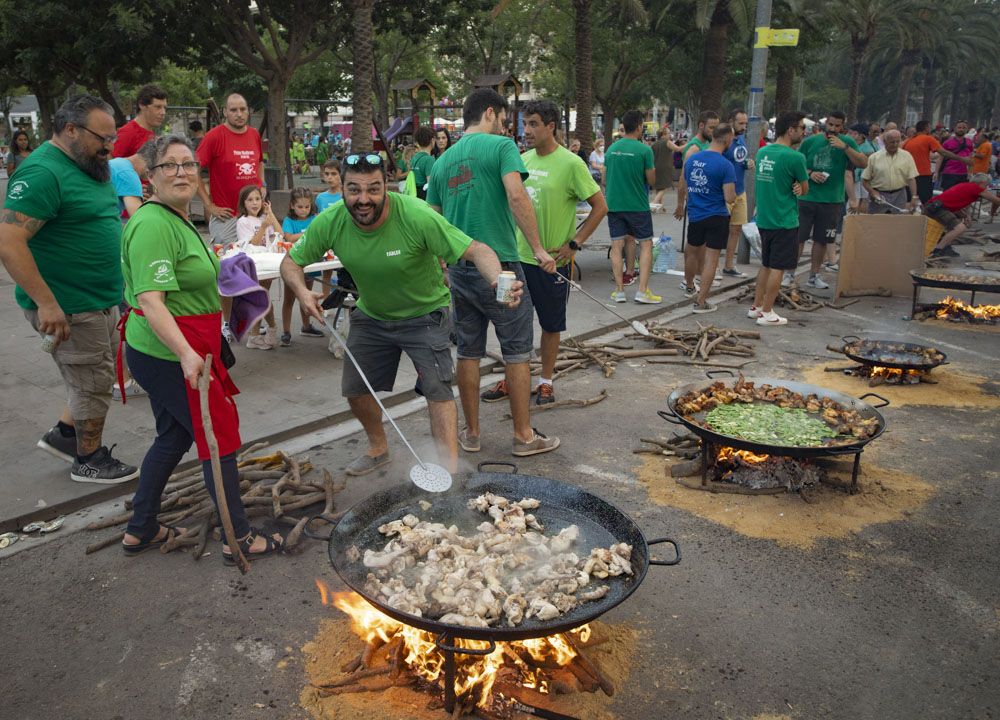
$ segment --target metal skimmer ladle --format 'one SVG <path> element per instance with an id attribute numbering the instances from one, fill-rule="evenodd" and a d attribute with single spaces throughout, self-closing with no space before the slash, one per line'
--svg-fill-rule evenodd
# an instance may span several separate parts
<path id="1" fill-rule="evenodd" d="M 646 337 L 650 337 L 651 333 L 647 327 L 642 323 L 636 320 L 631 320 L 618 313 L 599 299 L 589 293 L 581 287 L 581 285 L 574 281 L 561 275 L 557 274 L 558 279 L 557 282 L 565 282 L 599 304 L 606 310 L 625 322 L 629 323 L 634 330 L 641 335 Z"/>
<path id="2" fill-rule="evenodd" d="M 365 374 L 344 340 L 329 320 L 324 316 L 323 322 L 342 347 L 359 374 L 371 394 L 408 449 L 417 461 L 418 465 L 412 466 L 410 470 L 409 478 L 418 487 L 429 492 L 443 492 L 449 489 L 452 485 L 453 480 L 451 475 L 445 468 L 433 463 L 425 463 L 418 455 L 376 394 Z"/>

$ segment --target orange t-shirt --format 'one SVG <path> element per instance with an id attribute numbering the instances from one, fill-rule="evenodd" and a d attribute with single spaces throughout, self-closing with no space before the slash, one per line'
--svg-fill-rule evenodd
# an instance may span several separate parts
<path id="1" fill-rule="evenodd" d="M 992 155 L 992 143 L 989 141 L 984 141 L 981 145 L 976 148 L 975 152 L 984 156 L 980 158 L 973 157 L 971 171 L 973 174 L 980 173 L 989 173 Z"/>
<path id="2" fill-rule="evenodd" d="M 923 176 L 928 176 L 932 174 L 930 154 L 941 149 L 941 145 L 939 141 L 931 135 L 923 134 L 918 134 L 904 143 L 903 148 L 912 155 L 917 169 L 918 175 Z"/>

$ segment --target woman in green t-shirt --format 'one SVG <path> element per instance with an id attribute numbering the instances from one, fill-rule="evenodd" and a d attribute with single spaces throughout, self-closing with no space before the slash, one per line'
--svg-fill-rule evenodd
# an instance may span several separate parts
<path id="1" fill-rule="evenodd" d="M 133 513 L 123 540 L 123 551 L 130 556 L 164 544 L 184 530 L 157 522 L 162 493 L 168 479 L 185 453 L 196 442 L 208 490 L 216 502 L 209 450 L 200 411 L 197 383 L 207 354 L 213 357 L 209 387 L 209 410 L 221 460 L 225 500 L 242 553 L 250 559 L 282 550 L 281 535 L 267 536 L 258 533 L 249 524 L 240 496 L 236 453 L 241 444 L 233 395 L 238 392 L 221 360 L 221 304 L 217 285 L 219 264 L 187 217 L 188 207 L 197 188 L 199 168 L 189 141 L 180 135 L 164 135 L 143 147 L 153 191 L 149 201 L 138 209 L 124 229 L 122 240 L 122 268 L 125 281 L 125 299 L 133 310 L 127 318 L 124 332 L 128 365 L 135 380 L 147 391 L 158 434 L 143 460 L 137 492 L 133 500 Z M 229 546 L 223 545 L 223 559 L 228 565 L 234 562 Z"/>

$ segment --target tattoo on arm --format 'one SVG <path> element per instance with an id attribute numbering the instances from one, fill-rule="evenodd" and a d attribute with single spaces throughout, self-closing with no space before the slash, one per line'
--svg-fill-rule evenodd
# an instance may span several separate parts
<path id="1" fill-rule="evenodd" d="M 14 225 L 25 229 L 30 237 L 34 235 L 45 223 L 45 221 L 34 218 L 19 212 L 8 209 L 3 209 L 0 213 L 0 224 L 9 225 Z"/>

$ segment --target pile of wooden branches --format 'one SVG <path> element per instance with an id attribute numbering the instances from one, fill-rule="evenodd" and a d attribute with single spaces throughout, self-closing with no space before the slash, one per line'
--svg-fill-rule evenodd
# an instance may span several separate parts
<path id="1" fill-rule="evenodd" d="M 751 361 L 756 355 L 754 348 L 745 340 L 761 338 L 758 331 L 723 328 L 697 323 L 697 329 L 676 329 L 658 325 L 654 320 L 646 323 L 651 336 L 645 337 L 637 333 L 629 334 L 628 338 L 641 338 L 652 342 L 659 348 L 676 351 L 677 355 L 683 355 L 687 359 L 660 364 L 689 364 L 739 368 Z M 736 365 L 725 365 L 708 361 L 714 355 L 726 355 L 748 360 Z"/>
<path id="2" fill-rule="evenodd" d="M 320 470 L 322 478 L 304 479 L 315 470 L 307 458 L 296 458 L 280 451 L 258 456 L 250 456 L 263 448 L 264 443 L 249 448 L 238 457 L 241 499 L 250 518 L 263 517 L 294 527 L 285 538 L 285 550 L 291 550 L 297 546 L 309 517 L 293 517 L 286 514 L 324 502 L 322 519 L 335 522 L 340 514 L 335 514 L 335 495 L 346 487 L 344 482 L 335 483 L 327 469 Z M 194 547 L 193 558 L 199 560 L 205 550 L 210 536 L 216 536 L 219 519 L 203 478 L 202 467 L 198 465 L 172 475 L 164 490 L 158 519 L 161 524 L 182 525 L 186 530 L 159 549 L 165 554 L 181 547 Z M 126 524 L 131 516 L 132 502 L 125 501 L 126 512 L 88 525 L 87 530 L 96 531 Z M 120 542 L 124 533 L 119 532 L 85 548 L 88 554 Z"/>
<path id="3" fill-rule="evenodd" d="M 780 289 L 774 305 L 793 310 L 807 312 L 812 312 L 821 308 L 842 309 L 859 301 L 855 300 L 840 304 L 836 304 L 826 299 L 794 286 Z M 737 302 L 742 302 L 752 297 L 755 291 L 754 286 L 746 286 L 736 298 Z M 879 288 L 868 291 L 851 293 L 851 295 L 884 295 L 885 291 Z M 847 293 L 842 293 L 847 297 Z"/>

